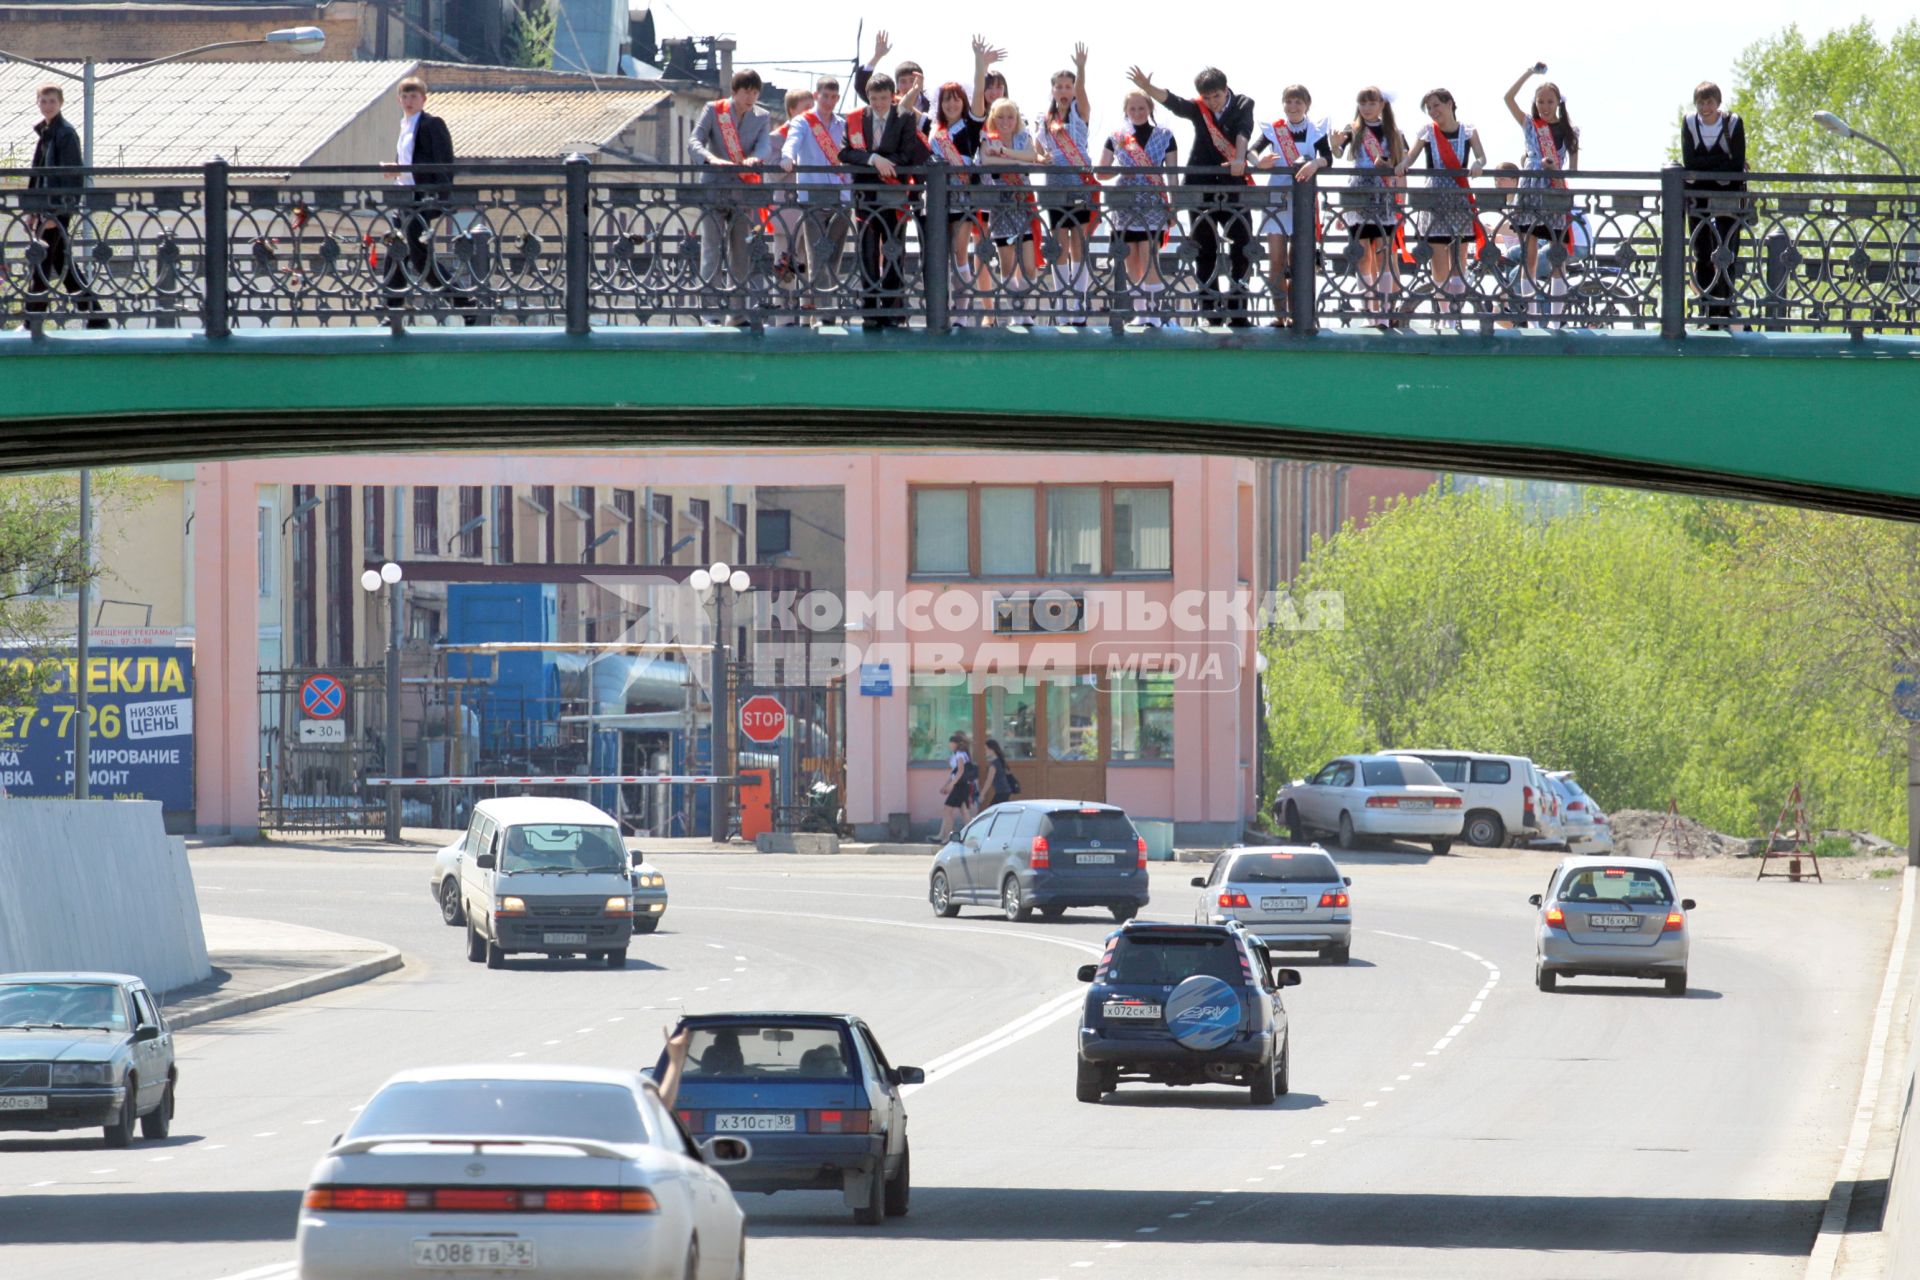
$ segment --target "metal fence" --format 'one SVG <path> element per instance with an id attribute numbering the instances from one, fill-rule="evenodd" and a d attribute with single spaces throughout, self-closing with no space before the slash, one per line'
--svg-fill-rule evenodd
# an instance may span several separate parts
<path id="1" fill-rule="evenodd" d="M 1096 325 L 1122 331 L 1207 324 L 1485 331 L 1497 326 L 1647 330 L 1675 339 L 1702 327 L 1909 333 L 1920 327 L 1920 197 L 1903 177 L 1754 174 L 1745 193 L 1691 187 L 1684 171 L 1572 173 L 1562 188 L 1530 174 L 1439 185 L 1418 169 L 1396 188 L 1363 171 L 1333 170 L 1292 185 L 1197 185 L 1186 170 L 922 169 L 882 183 L 870 171 L 808 170 L 752 184 L 698 167 L 592 166 L 578 158 L 550 166 L 463 166 L 452 186 L 400 188 L 364 169 L 247 170 L 216 161 L 193 173 L 108 169 L 66 174 L 67 189 L 26 189 L 23 171 L 0 171 L 0 326 L 195 329 L 219 338 L 243 328 L 440 325 L 649 326 L 710 323 L 916 326 Z M 1315 234 L 1272 238 L 1310 223 Z"/>

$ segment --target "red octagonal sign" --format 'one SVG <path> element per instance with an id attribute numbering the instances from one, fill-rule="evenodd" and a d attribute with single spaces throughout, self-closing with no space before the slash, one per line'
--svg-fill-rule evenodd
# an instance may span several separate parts
<path id="1" fill-rule="evenodd" d="M 739 717 L 741 733 L 749 740 L 759 744 L 769 744 L 779 739 L 786 726 L 787 715 L 783 704 L 771 695 L 757 695 L 750 698 L 741 706 Z"/>

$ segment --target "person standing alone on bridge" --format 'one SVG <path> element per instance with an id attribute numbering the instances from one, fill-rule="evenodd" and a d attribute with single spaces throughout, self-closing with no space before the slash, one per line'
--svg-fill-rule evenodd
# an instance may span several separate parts
<path id="1" fill-rule="evenodd" d="M 45 312 L 55 281 L 74 301 L 75 310 L 98 313 L 100 305 L 75 264 L 68 230 L 83 186 L 83 149 L 77 132 L 63 116 L 64 92 L 57 84 L 44 84 L 37 90 L 37 104 L 42 120 L 33 126 L 37 136 L 27 188 L 34 193 L 24 203 L 29 231 L 40 241 L 44 253 L 32 263 L 26 311 Z M 88 329 L 106 329 L 110 324 L 96 314 L 85 322 Z"/>
<path id="2" fill-rule="evenodd" d="M 397 94 L 402 113 L 394 161 L 383 166 L 399 187 L 412 189 L 414 207 L 397 213 L 406 250 L 404 259 L 390 250 L 383 279 L 387 307 L 397 310 L 405 306 L 410 290 L 426 288 L 445 292 L 448 284 L 444 268 L 435 259 L 430 237 L 433 222 L 445 213 L 445 205 L 450 196 L 455 156 L 450 130 L 442 119 L 424 111 L 428 88 L 422 79 L 410 76 L 399 83 Z M 472 307 L 472 298 L 455 296 L 456 305 Z"/>
<path id="3" fill-rule="evenodd" d="M 1705 313 L 1715 321 L 1708 327 L 1724 329 L 1733 317 L 1733 298 L 1743 197 L 1724 193 L 1745 193 L 1747 165 L 1745 128 L 1740 116 L 1721 110 L 1721 90 L 1713 82 L 1703 82 L 1694 90 L 1695 111 L 1683 120 L 1681 144 L 1682 167 L 1691 172 L 1708 172 L 1729 175 L 1721 178 L 1688 179 L 1688 228 L 1695 287 L 1706 301 Z"/>

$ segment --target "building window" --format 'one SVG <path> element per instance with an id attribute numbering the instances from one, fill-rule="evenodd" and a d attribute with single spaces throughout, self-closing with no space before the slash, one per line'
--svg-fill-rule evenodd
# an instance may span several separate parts
<path id="1" fill-rule="evenodd" d="M 387 550 L 385 532 L 385 486 L 367 486 L 362 489 L 363 507 L 363 558 L 369 560 L 385 560 L 391 558 Z"/>
<path id="2" fill-rule="evenodd" d="M 1008 761 L 1035 759 L 1036 741 L 1036 711 L 1039 694 L 1038 685 L 1017 678 L 1003 677 L 984 689 L 985 717 L 985 734 L 999 743 Z"/>
<path id="3" fill-rule="evenodd" d="M 768 563 L 772 557 L 787 554 L 792 551 L 792 535 L 791 512 L 783 509 L 760 508 L 756 514 L 755 539 L 757 546 L 757 560 L 761 563 Z"/>
<path id="4" fill-rule="evenodd" d="M 492 490 L 492 517 L 491 522 L 494 541 L 494 562 L 501 565 L 514 563 L 514 494 L 511 486 L 495 486 Z"/>
<path id="5" fill-rule="evenodd" d="M 687 508 L 687 518 L 694 527 L 696 538 L 694 545 L 697 549 L 696 564 L 704 566 L 712 563 L 710 535 L 710 503 L 707 499 L 688 499 Z"/>
<path id="6" fill-rule="evenodd" d="M 922 574 L 966 574 L 970 572 L 969 549 L 968 490 L 957 489 L 919 489 L 912 493 L 912 572 Z"/>
<path id="7" fill-rule="evenodd" d="M 671 495 L 662 493 L 651 495 L 653 517 L 650 523 L 658 530 L 660 554 L 657 559 L 649 558 L 652 564 L 673 564 L 672 544 L 675 540 L 673 520 L 673 500 Z M 649 533 L 649 546 L 653 546 L 651 533 Z"/>
<path id="8" fill-rule="evenodd" d="M 1053 576 L 1097 576 L 1103 573 L 1101 551 L 1101 495 L 1099 486 L 1062 486 L 1045 489 L 1048 533 L 1048 573 Z"/>
<path id="9" fill-rule="evenodd" d="M 440 613 L 436 610 L 414 605 L 408 609 L 408 637 L 415 641 L 430 643 L 436 642 L 440 635 Z"/>
<path id="10" fill-rule="evenodd" d="M 1152 761 L 1171 761 L 1174 757 L 1174 682 L 1172 676 L 1157 674 L 1149 675 L 1123 674 L 1115 678 L 1111 688 L 1112 726 L 1111 758 L 1115 760 Z"/>
<path id="11" fill-rule="evenodd" d="M 483 511 L 484 491 L 482 486 L 459 486 L 459 553 L 463 558 L 479 559 L 483 551 L 484 515 Z"/>
<path id="12" fill-rule="evenodd" d="M 749 561 L 747 507 L 745 503 L 732 503 L 730 519 L 735 533 L 735 564 L 743 564 Z"/>
<path id="13" fill-rule="evenodd" d="M 276 556 L 272 525 L 274 509 L 267 506 L 258 506 L 257 512 L 256 548 L 259 597 L 265 598 L 272 595 L 273 567 Z"/>
<path id="14" fill-rule="evenodd" d="M 441 552 L 438 536 L 438 490 L 436 486 L 417 486 L 414 491 L 413 514 L 413 538 L 416 554 L 438 556 Z"/>
<path id="15" fill-rule="evenodd" d="M 535 504 L 542 514 L 543 541 L 541 563 L 553 563 L 555 554 L 555 536 L 557 524 L 554 485 L 533 486 L 532 493 Z"/>
<path id="16" fill-rule="evenodd" d="M 1047 683 L 1047 748 L 1049 760 L 1059 762 L 1096 761 L 1100 759 L 1100 692 L 1092 675 L 1082 675 L 1071 681 L 1058 680 Z"/>
<path id="17" fill-rule="evenodd" d="M 292 660 L 295 667 L 313 666 L 317 660 L 316 610 L 317 568 L 313 486 L 297 485 L 292 488 L 292 574 L 294 581 L 289 592 L 292 606 Z"/>
<path id="18" fill-rule="evenodd" d="M 327 556 L 327 650 L 329 662 L 337 665 L 350 664 L 353 658 L 353 623 L 357 573 L 352 554 L 351 486 L 333 485 L 327 488 L 324 508 Z"/>
<path id="19" fill-rule="evenodd" d="M 972 734 L 973 700 L 966 681 L 962 679 L 933 683 L 913 683 L 908 687 L 909 731 L 909 762 L 945 762 L 950 756 L 949 737 L 957 730 Z"/>
<path id="20" fill-rule="evenodd" d="M 1113 541 L 1114 569 L 1116 573 L 1171 573 L 1171 491 L 1165 487 L 1137 488 L 1118 488 L 1113 489 Z"/>
<path id="21" fill-rule="evenodd" d="M 596 492 L 593 486 L 575 486 L 573 496 L 574 505 L 580 513 L 581 527 L 581 548 L 580 563 L 593 562 L 596 552 L 595 544 L 598 534 L 597 523 Z"/>
<path id="22" fill-rule="evenodd" d="M 980 491 L 980 571 L 983 576 L 1033 577 L 1037 571 L 1036 520 L 1036 490 L 1031 487 L 983 487 Z"/>
<path id="23" fill-rule="evenodd" d="M 624 564 L 637 564 L 640 532 L 636 518 L 635 495 L 633 490 L 622 490 L 614 491 L 614 509 L 624 523 Z"/>

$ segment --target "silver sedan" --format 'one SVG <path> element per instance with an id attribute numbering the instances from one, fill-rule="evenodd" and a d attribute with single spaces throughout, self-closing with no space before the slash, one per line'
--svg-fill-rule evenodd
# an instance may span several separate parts
<path id="1" fill-rule="evenodd" d="M 1349 889 L 1351 884 L 1328 853 L 1317 846 L 1288 845 L 1230 849 L 1216 859 L 1209 877 L 1194 877 L 1192 884 L 1201 891 L 1194 915 L 1195 923 L 1218 924 L 1237 920 L 1258 942 L 1271 949 L 1316 950 L 1330 963 L 1344 964 L 1350 961 L 1352 922 Z"/>
<path id="2" fill-rule="evenodd" d="M 1687 990 L 1689 956 L 1688 913 L 1697 907 L 1693 899 L 1676 899 L 1672 874 L 1662 862 L 1650 859 L 1569 856 L 1554 869 L 1546 893 L 1533 895 L 1528 900 L 1536 909 L 1536 983 L 1542 992 L 1554 991 L 1559 978 L 1577 976 L 1624 977 L 1663 981 L 1668 995 L 1683 996 Z"/>

